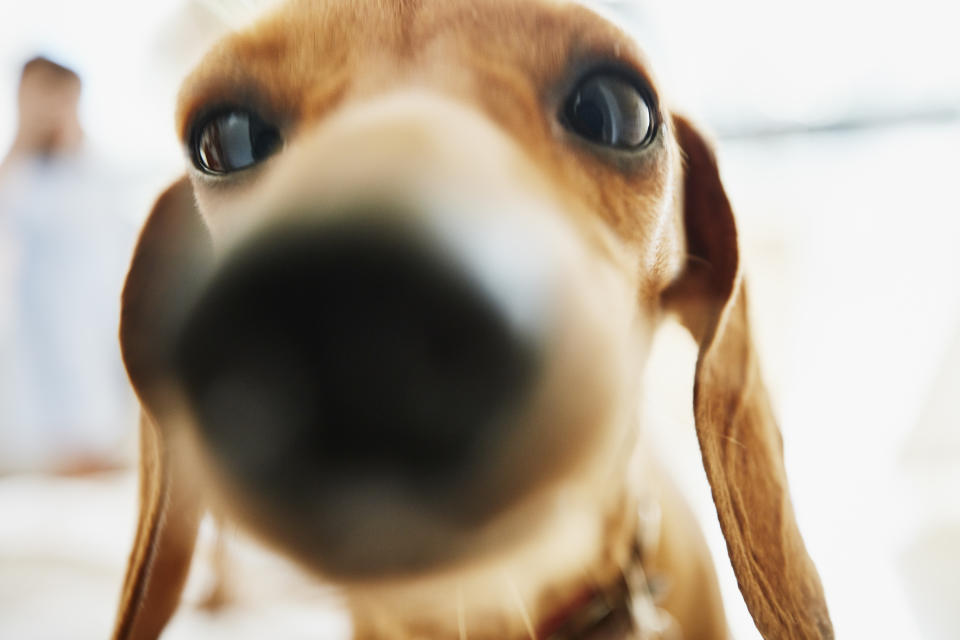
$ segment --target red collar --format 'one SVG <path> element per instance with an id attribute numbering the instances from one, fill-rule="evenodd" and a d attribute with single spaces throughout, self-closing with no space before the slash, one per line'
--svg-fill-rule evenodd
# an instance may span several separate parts
<path id="1" fill-rule="evenodd" d="M 664 597 L 663 581 L 648 578 L 642 567 L 642 553 L 637 543 L 631 564 L 625 568 L 613 583 L 604 588 L 592 588 L 584 592 L 541 623 L 536 637 L 545 640 L 653 640 L 674 637 L 675 627 L 671 616 L 656 605 Z"/>

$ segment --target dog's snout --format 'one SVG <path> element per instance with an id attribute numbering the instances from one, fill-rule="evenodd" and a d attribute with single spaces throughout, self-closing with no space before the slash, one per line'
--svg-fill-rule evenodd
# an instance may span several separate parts
<path id="1" fill-rule="evenodd" d="M 171 387 L 187 438 L 198 441 L 204 479 L 226 513 L 236 514 L 264 537 L 329 578 L 345 580 L 419 575 L 516 545 L 585 479 L 604 475 L 606 452 L 620 443 L 623 399 L 634 374 L 633 284 L 612 258 L 623 258 L 609 229 L 578 202 L 568 202 L 509 135 L 480 111 L 426 91 L 396 93 L 338 112 L 290 141 L 243 195 L 203 191 L 197 197 L 210 229 L 216 263 L 178 327 Z"/>
<path id="2" fill-rule="evenodd" d="M 367 475 L 424 488 L 452 478 L 497 437 L 510 413 L 522 405 L 536 375 L 536 345 L 511 322 L 509 315 L 467 269 L 450 258 L 443 246 L 409 225 L 390 224 L 358 215 L 333 223 L 293 225 L 258 235 L 225 261 L 197 303 L 178 341 L 177 367 L 204 438 L 231 472 L 279 502 L 315 499 L 315 487 Z"/>

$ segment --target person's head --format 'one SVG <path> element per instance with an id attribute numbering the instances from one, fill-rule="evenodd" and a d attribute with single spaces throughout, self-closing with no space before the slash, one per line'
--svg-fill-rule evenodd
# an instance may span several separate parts
<path id="1" fill-rule="evenodd" d="M 18 98 L 19 114 L 19 127 L 17 145 L 22 151 L 44 155 L 50 155 L 67 150 L 76 145 L 82 135 L 78 115 L 78 106 L 82 85 L 79 76 L 72 70 L 44 57 L 36 57 L 25 63 L 21 75 Z"/>

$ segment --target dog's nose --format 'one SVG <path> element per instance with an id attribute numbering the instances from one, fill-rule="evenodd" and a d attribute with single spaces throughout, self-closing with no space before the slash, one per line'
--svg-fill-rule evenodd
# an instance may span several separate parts
<path id="1" fill-rule="evenodd" d="M 281 501 L 316 498 L 316 488 L 370 475 L 415 487 L 426 487 L 461 474 L 487 446 L 495 446 L 508 417 L 525 404 L 537 375 L 538 350 L 535 309 L 517 309 L 535 301 L 494 294 L 491 279 L 462 258 L 461 250 L 418 225 L 383 222 L 385 218 L 356 215 L 320 223 L 291 224 L 261 233 L 231 254 L 217 271 L 188 316 L 177 343 L 176 368 L 198 421 L 202 437 L 235 477 Z"/>

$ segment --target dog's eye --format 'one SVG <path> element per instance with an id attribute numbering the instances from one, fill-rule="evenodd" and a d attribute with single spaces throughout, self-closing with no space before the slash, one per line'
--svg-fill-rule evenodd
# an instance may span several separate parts
<path id="1" fill-rule="evenodd" d="M 252 113 L 238 110 L 224 112 L 207 119 L 201 123 L 193 137 L 193 159 L 196 166 L 203 171 L 212 174 L 224 174 L 244 169 L 254 165 L 271 155 L 281 146 L 282 140 L 278 130 Z"/>
<path id="2" fill-rule="evenodd" d="M 596 144 L 624 149 L 638 149 L 651 141 L 656 131 L 653 109 L 645 93 L 627 79 L 613 74 L 598 74 L 589 77 L 580 83 L 564 105 L 563 119 L 575 133 Z"/>

